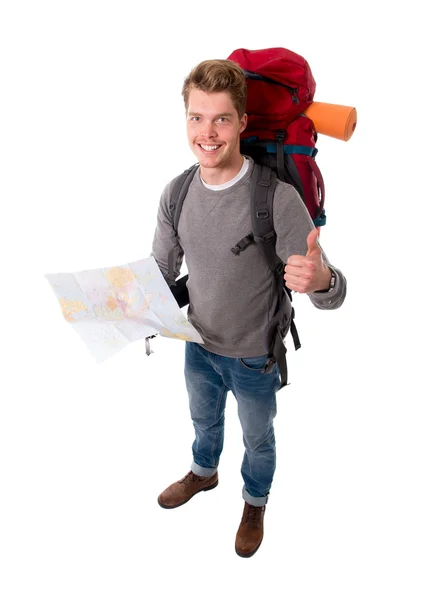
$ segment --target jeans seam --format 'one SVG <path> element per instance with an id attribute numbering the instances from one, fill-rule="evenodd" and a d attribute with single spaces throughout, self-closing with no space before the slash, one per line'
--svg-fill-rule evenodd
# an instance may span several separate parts
<path id="1" fill-rule="evenodd" d="M 215 438 L 215 440 L 212 453 L 213 460 L 215 465 L 217 465 L 217 460 L 216 454 L 218 442 L 219 437 L 221 432 L 220 428 L 217 428 L 217 432 Z M 217 410 L 215 416 L 216 421 L 220 411 L 222 402 L 226 388 L 225 384 L 224 386 L 223 384 L 221 391 L 219 399 L 217 405 Z"/>

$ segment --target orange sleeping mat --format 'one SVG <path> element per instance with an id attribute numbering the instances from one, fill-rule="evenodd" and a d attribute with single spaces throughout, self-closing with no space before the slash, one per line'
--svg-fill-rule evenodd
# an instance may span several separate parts
<path id="1" fill-rule="evenodd" d="M 312 121 L 317 132 L 319 133 L 345 141 L 350 139 L 356 127 L 357 121 L 357 112 L 354 107 L 318 102 L 313 102 L 304 112 Z"/>

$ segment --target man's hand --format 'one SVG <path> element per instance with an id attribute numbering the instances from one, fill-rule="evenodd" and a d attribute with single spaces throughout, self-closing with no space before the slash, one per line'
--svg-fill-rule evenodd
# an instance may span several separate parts
<path id="1" fill-rule="evenodd" d="M 328 289 L 330 284 L 331 275 L 331 271 L 324 263 L 322 258 L 321 249 L 318 243 L 318 232 L 315 228 L 309 234 L 307 238 L 308 251 L 306 256 L 293 255 L 289 257 L 285 266 L 285 273 L 284 277 L 286 286 L 290 289 L 297 292 L 310 294 L 314 292 Z"/>

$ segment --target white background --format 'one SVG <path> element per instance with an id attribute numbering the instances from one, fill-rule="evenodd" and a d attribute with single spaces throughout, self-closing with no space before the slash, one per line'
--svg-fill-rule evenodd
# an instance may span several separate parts
<path id="1" fill-rule="evenodd" d="M 430 18 L 419 3 L 285 3 L 281 6 L 232 2 L 148 5 L 144 2 L 52 1 L 3 3 L 0 15 L 2 354 L 0 442 L 0 596 L 5 600 L 189 598 L 360 599 L 435 599 L 435 422 L 433 293 L 434 124 L 430 119 L 434 71 Z M 315 100 L 357 107 L 357 131 L 348 143 L 320 136 L 318 162 L 326 181 L 328 222 L 320 240 L 331 262 L 343 270 L 348 280 L 348 298 L 339 311 L 317 311 L 303 294 L 294 299 L 302 348 L 296 354 L 288 338 L 290 385 L 279 393 L 276 425 L 277 469 L 266 513 L 264 542 L 255 557 L 245 561 L 234 553 L 234 539 L 243 509 L 240 468 L 244 448 L 233 395 L 229 394 L 219 487 L 172 512 L 159 508 L 156 495 L 190 469 L 193 434 L 183 376 L 184 343 L 157 337 L 150 358 L 138 341 L 98 367 L 63 315 L 44 274 L 117 265 L 149 256 L 160 194 L 166 182 L 195 161 L 186 141 L 181 87 L 190 69 L 205 58 L 225 58 L 237 47 L 255 49 L 282 45 L 306 57 L 318 84 Z"/>

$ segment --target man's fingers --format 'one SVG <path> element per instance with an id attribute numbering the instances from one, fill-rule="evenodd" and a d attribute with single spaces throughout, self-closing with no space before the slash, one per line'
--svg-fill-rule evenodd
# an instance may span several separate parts
<path id="1" fill-rule="evenodd" d="M 311 281 L 313 278 L 313 274 L 310 272 L 299 269 L 299 270 L 296 274 L 296 272 L 285 273 L 284 278 L 285 281 L 288 282 L 292 281 L 293 282 L 304 282 Z"/>
<path id="2" fill-rule="evenodd" d="M 315 263 L 310 259 L 306 257 L 293 255 L 289 258 L 285 267 L 285 272 L 290 272 L 295 266 L 295 269 L 304 268 L 310 271 L 314 271 L 316 267 Z"/>
<path id="3" fill-rule="evenodd" d="M 310 261 L 307 257 L 298 255 L 292 255 L 288 258 L 287 263 L 287 265 L 300 266 L 301 266 L 305 264 Z"/>
<path id="4" fill-rule="evenodd" d="M 300 273 L 298 274 L 291 273 L 284 276 L 285 281 L 291 288 L 292 286 L 293 285 L 299 285 L 304 284 L 312 280 L 312 276 L 311 274 L 306 272 L 300 271 Z"/>
<path id="5" fill-rule="evenodd" d="M 297 292 L 305 293 L 304 292 L 309 284 L 309 282 L 300 280 L 299 281 L 291 282 L 285 282 L 286 287 L 294 291 L 299 291 Z"/>
<path id="6" fill-rule="evenodd" d="M 285 285 L 293 291 L 301 293 L 305 293 L 308 291 L 310 284 L 310 278 L 302 277 L 285 277 Z"/>

